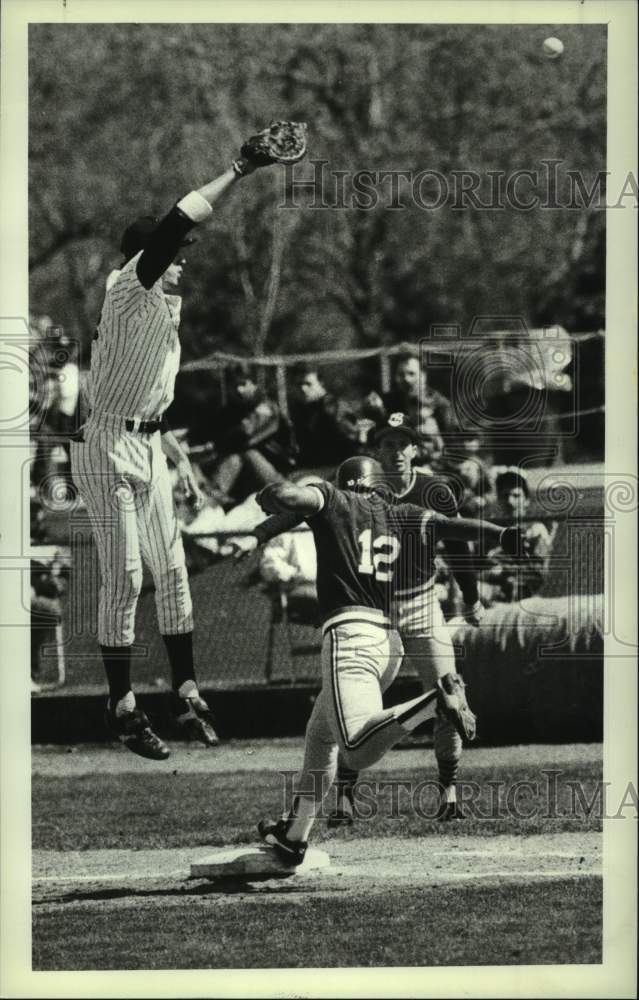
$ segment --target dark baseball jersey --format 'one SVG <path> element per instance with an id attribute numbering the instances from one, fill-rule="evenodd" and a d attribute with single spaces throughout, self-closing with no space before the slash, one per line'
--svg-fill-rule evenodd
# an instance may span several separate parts
<path id="1" fill-rule="evenodd" d="M 317 588 L 320 614 L 324 624 L 346 610 L 360 609 L 367 621 L 366 611 L 370 610 L 381 624 L 389 624 L 392 596 L 397 582 L 403 536 L 408 535 L 417 539 L 420 535 L 425 512 L 416 505 L 392 502 L 376 493 L 359 493 L 338 489 L 328 482 L 312 487 L 321 493 L 324 503 L 322 510 L 307 519 L 313 533 L 317 552 Z"/>
<path id="2" fill-rule="evenodd" d="M 454 491 L 445 478 L 413 470 L 411 481 L 403 491 L 396 492 L 390 488 L 389 494 L 392 498 L 392 502 L 398 505 L 415 505 L 423 511 L 431 511 L 451 517 L 456 515 L 458 507 Z M 402 549 L 396 576 L 395 591 L 413 590 L 430 580 L 435 574 L 436 568 L 434 563 L 435 547 L 431 545 L 424 547 L 421 532 L 413 527 L 405 530 L 402 536 Z"/>

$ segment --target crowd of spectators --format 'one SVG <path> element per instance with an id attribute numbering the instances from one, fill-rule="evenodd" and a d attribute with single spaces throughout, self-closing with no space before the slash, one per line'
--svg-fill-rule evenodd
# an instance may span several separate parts
<path id="1" fill-rule="evenodd" d="M 199 464 L 209 502 L 196 517 L 183 507 L 185 537 L 194 562 L 198 546 L 218 555 L 232 550 L 226 542 L 233 532 L 250 532 L 263 516 L 254 499 L 256 490 L 287 477 L 305 480 L 309 473 L 329 476 L 337 465 L 351 455 L 375 452 L 371 443 L 376 429 L 394 412 L 403 412 L 420 435 L 415 467 L 443 477 L 455 488 L 460 515 L 482 517 L 505 524 L 528 519 L 530 496 L 525 470 L 515 467 L 506 469 L 495 466 L 476 433 L 462 433 L 451 400 L 428 384 L 427 374 L 416 353 L 398 356 L 391 390 L 383 395 L 372 390 L 360 402 L 331 393 L 319 368 L 310 364 L 294 366 L 288 375 L 290 396 L 287 415 L 258 385 L 257 375 L 246 365 L 236 365 L 227 371 L 228 403 L 211 415 L 209 439 L 194 449 L 192 457 Z M 533 556 L 524 573 L 498 549 L 477 560 L 482 600 L 488 606 L 500 601 L 515 601 L 539 591 L 547 571 L 553 538 L 544 523 L 531 521 L 526 528 Z M 309 586 L 312 564 L 308 549 L 312 547 L 301 530 L 270 542 L 262 556 L 261 568 L 263 581 L 289 590 Z M 455 585 L 442 557 L 438 559 L 438 583 L 443 603 L 453 615 L 457 602 L 453 592 Z"/>
<path id="2" fill-rule="evenodd" d="M 308 363 L 291 368 L 288 373 L 288 413 L 265 391 L 258 370 L 243 362 L 225 370 L 227 394 L 224 404 L 202 417 L 196 434 L 186 427 L 180 432 L 208 503 L 195 514 L 176 488 L 176 501 L 182 522 L 187 553 L 192 568 L 229 552 L 228 537 L 251 531 L 264 516 L 255 502 L 255 492 L 270 483 L 311 473 L 329 477 L 336 466 L 350 455 L 372 452 L 373 432 L 394 412 L 404 413 L 419 434 L 420 442 L 414 466 L 446 478 L 455 490 L 462 516 L 487 518 L 504 524 L 528 518 L 530 498 L 526 474 L 522 468 L 499 469 L 477 433 L 467 433 L 459 426 L 453 402 L 429 384 L 428 376 L 417 353 L 397 356 L 388 393 L 371 391 L 358 400 L 330 392 L 319 366 Z M 69 477 L 67 439 L 81 422 L 80 372 L 70 343 L 62 335 L 50 350 L 44 378 L 35 379 L 32 406 L 32 500 L 37 506 L 39 484 L 52 477 Z M 477 564 L 484 604 L 517 600 L 539 591 L 547 570 L 553 536 L 544 523 L 531 521 L 527 528 L 534 556 L 524 577 L 499 550 L 491 553 Z M 263 564 L 264 580 L 274 583 L 272 561 L 281 567 L 280 583 L 286 587 L 294 577 L 295 558 L 284 570 L 286 552 L 293 555 L 304 542 L 301 537 L 273 545 Z M 453 610 L 452 579 L 441 559 L 439 581 L 442 594 Z"/>

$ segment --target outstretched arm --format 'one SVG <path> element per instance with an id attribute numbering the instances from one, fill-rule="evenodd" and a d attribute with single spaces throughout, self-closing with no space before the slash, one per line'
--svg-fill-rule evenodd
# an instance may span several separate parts
<path id="1" fill-rule="evenodd" d="M 296 514 L 302 519 L 317 513 L 322 509 L 324 502 L 322 493 L 312 486 L 302 487 L 287 481 L 268 485 L 259 493 L 256 499 L 263 511 L 268 514 Z"/>
<path id="2" fill-rule="evenodd" d="M 271 515 L 264 521 L 259 524 L 253 529 L 253 533 L 256 539 L 258 544 L 263 544 L 280 534 L 291 530 L 301 524 L 305 520 L 303 516 L 294 511 L 288 511 L 283 513 Z"/>
<path id="3" fill-rule="evenodd" d="M 184 237 L 193 226 L 209 217 L 215 204 L 239 179 L 252 173 L 255 169 L 275 163 L 294 162 L 304 156 L 306 151 L 305 123 L 279 122 L 251 137 L 242 145 L 242 154 L 225 172 L 202 187 L 191 192 L 181 199 L 161 222 L 150 244 L 143 252 L 137 264 L 137 274 L 141 284 L 148 290 L 158 280 L 176 256 Z"/>
<path id="4" fill-rule="evenodd" d="M 431 545 L 432 541 L 447 540 L 483 543 L 486 548 L 500 546 L 511 554 L 525 554 L 524 533 L 520 527 L 510 527 L 504 528 L 490 522 L 481 520 L 456 517 L 452 518 L 439 513 L 429 512 L 422 522 L 424 541 Z"/>
<path id="5" fill-rule="evenodd" d="M 479 600 L 477 574 L 473 566 L 473 554 L 468 541 L 463 541 L 447 538 L 444 542 L 444 548 L 447 562 L 463 596 L 464 604 L 467 608 L 474 607 Z"/>

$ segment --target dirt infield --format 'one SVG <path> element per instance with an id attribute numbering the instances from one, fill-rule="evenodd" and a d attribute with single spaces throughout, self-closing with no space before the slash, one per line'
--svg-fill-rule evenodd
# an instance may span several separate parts
<path id="1" fill-rule="evenodd" d="M 601 744 L 476 747 L 464 754 L 464 775 L 479 787 L 478 813 L 446 826 L 426 817 L 427 798 L 397 797 L 397 813 L 382 786 L 405 781 L 416 788 L 433 770 L 432 747 L 392 750 L 370 775 L 379 784 L 374 815 L 363 813 L 350 830 L 332 831 L 319 819 L 312 843 L 330 856 L 330 867 L 282 877 L 191 878 L 191 864 L 209 859 L 219 850 L 255 844 L 255 820 L 283 807 L 281 771 L 294 772 L 301 761 L 301 739 L 228 743 L 210 751 L 190 745 L 173 745 L 171 759 L 160 764 L 143 760 L 118 747 L 32 748 L 33 969 L 169 969 L 568 963 L 601 961 L 601 824 L 596 815 L 571 811 L 567 781 L 577 781 L 590 802 L 601 776 Z M 555 812 L 547 812 L 543 768 L 560 775 Z M 506 790 L 528 782 L 533 790 L 520 799 L 523 813 L 506 809 Z M 490 813 L 494 783 L 501 788 L 496 816 Z M 481 920 L 482 938 L 468 932 Z"/>
<path id="2" fill-rule="evenodd" d="M 33 852 L 34 906 L 62 906 L 66 903 L 108 902 L 117 907 L 143 892 L 150 900 L 155 893 L 167 902 L 167 891 L 174 890 L 177 898 L 209 893 L 273 893 L 327 895 L 351 889 L 370 892 L 384 892 L 390 884 L 434 888 L 444 883 L 471 883 L 476 880 L 528 882 L 548 878 L 576 878 L 601 874 L 601 836 L 595 833 L 563 834 L 519 838 L 497 836 L 492 838 L 451 836 L 404 840 L 399 845 L 390 838 L 338 841 L 330 843 L 331 868 L 283 878 L 210 880 L 190 877 L 190 864 L 212 856 L 212 848 L 128 851 L 106 850 L 83 852 Z"/>

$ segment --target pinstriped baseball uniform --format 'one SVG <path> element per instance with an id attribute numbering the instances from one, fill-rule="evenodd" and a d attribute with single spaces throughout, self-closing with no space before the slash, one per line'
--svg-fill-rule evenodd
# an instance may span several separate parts
<path id="1" fill-rule="evenodd" d="M 113 274 L 109 282 L 91 358 L 91 412 L 111 414 L 144 420 L 157 420 L 167 409 L 173 398 L 175 379 L 179 368 L 180 344 L 178 335 L 181 301 L 179 296 L 164 294 L 159 281 L 148 291 L 140 284 L 136 271 L 141 251 L 119 271 Z"/>
<path id="2" fill-rule="evenodd" d="M 166 635 L 190 632 L 193 627 L 191 599 L 181 537 L 173 502 L 171 484 L 160 432 L 144 433 L 136 429 L 140 421 L 159 421 L 172 401 L 180 357 L 178 330 L 181 298 L 164 294 L 160 279 L 148 290 L 141 284 L 136 270 L 142 251 L 110 277 L 91 358 L 90 409 L 83 440 L 71 443 L 72 476 L 89 512 L 102 575 L 98 606 L 98 641 L 105 646 L 127 646 L 133 644 L 136 607 L 142 583 L 142 560 L 149 566 L 154 580 L 159 628 Z M 195 224 L 212 214 L 209 204 L 193 191 L 176 206 Z M 134 429 L 127 429 L 127 422 L 134 421 Z"/>

